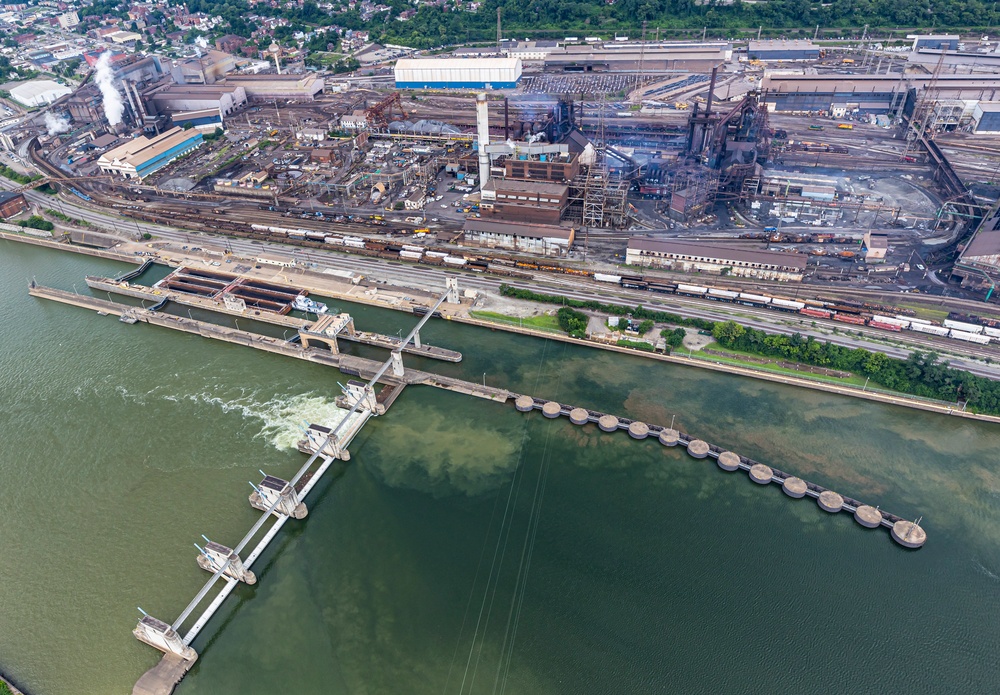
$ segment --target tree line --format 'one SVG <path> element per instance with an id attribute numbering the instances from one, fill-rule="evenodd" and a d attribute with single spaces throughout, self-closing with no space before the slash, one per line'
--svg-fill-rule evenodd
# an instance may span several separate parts
<path id="1" fill-rule="evenodd" d="M 772 334 L 731 321 L 716 322 L 695 318 L 686 318 L 670 313 L 616 304 L 606 304 L 593 300 L 578 300 L 516 288 L 503 284 L 500 291 L 504 296 L 600 312 L 692 327 L 711 332 L 714 339 L 723 347 L 745 353 L 772 357 L 864 375 L 872 382 L 889 390 L 921 397 L 951 402 L 965 402 L 967 411 L 1000 416 L 1000 381 L 978 376 L 964 370 L 956 369 L 940 362 L 937 353 L 915 351 L 903 360 L 862 348 L 849 348 L 796 333 L 791 335 Z M 678 334 L 672 340 L 678 344 L 683 337 Z"/>

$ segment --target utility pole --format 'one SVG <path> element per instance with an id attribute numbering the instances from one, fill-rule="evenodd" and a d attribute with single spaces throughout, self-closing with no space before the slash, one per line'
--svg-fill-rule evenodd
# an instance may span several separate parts
<path id="1" fill-rule="evenodd" d="M 757 38 L 756 40 L 759 42 L 761 37 L 762 29 L 762 25 L 760 25 L 758 29 Z"/>
<path id="2" fill-rule="evenodd" d="M 817 41 L 818 35 L 820 29 L 820 25 L 818 23 L 817 25 L 814 34 L 814 35 L 813 41 Z"/>
<path id="3" fill-rule="evenodd" d="M 501 7 L 497 7 L 497 34 L 496 38 L 497 44 L 497 53 L 500 54 L 501 52 L 502 37 L 501 24 Z"/>

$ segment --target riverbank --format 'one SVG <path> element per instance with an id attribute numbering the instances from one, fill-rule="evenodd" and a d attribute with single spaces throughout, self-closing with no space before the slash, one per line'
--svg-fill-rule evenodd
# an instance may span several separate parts
<path id="1" fill-rule="evenodd" d="M 579 339 L 550 332 L 500 323 L 496 323 L 455 315 L 444 317 L 453 321 L 487 328 L 554 340 L 651 359 L 721 372 L 788 385 L 858 398 L 948 415 L 1000 424 L 1000 416 L 985 415 L 963 411 L 955 406 L 932 401 L 927 401 L 907 396 L 874 391 L 869 389 L 812 380 L 807 378 L 784 375 L 729 363 L 709 361 L 687 354 L 667 355 Z"/>
<path id="2" fill-rule="evenodd" d="M 468 315 L 470 308 L 465 302 L 456 312 L 442 308 L 443 318 L 461 323 L 537 337 L 551 339 L 616 352 L 778 383 L 948 415 L 1000 424 L 1000 416 L 985 415 L 963 411 L 955 405 L 853 386 L 817 381 L 808 378 L 781 374 L 724 362 L 711 361 L 688 354 L 667 355 L 570 337 L 551 331 L 498 322 L 480 320 Z M 430 294 L 417 290 L 384 286 L 376 288 L 357 285 L 336 277 L 301 269 L 282 269 L 264 272 L 262 268 L 242 275 L 305 288 L 314 294 L 372 306 L 412 313 L 414 308 L 424 306 Z M 118 252 L 103 251 L 16 235 L 0 233 L 1 238 L 67 251 L 127 262 L 137 262 L 138 258 Z M 191 260 L 172 258 L 166 263 L 175 266 Z"/>

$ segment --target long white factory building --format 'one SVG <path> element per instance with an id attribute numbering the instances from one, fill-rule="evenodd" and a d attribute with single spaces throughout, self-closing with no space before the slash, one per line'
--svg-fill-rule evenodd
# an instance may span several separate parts
<path id="1" fill-rule="evenodd" d="M 507 89 L 516 87 L 522 73 L 522 64 L 519 58 L 405 58 L 397 61 L 395 68 L 395 82 L 397 88 L 425 89 L 430 88 L 476 89 Z"/>

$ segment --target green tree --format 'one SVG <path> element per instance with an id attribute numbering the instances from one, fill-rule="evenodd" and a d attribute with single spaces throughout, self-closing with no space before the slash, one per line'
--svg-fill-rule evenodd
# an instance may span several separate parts
<path id="1" fill-rule="evenodd" d="M 732 346 L 743 337 L 745 330 L 743 326 L 733 321 L 729 320 L 721 323 L 716 323 L 712 333 L 716 341 L 725 346 Z"/>

